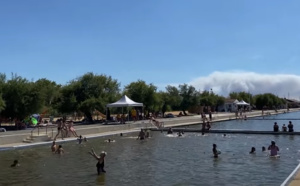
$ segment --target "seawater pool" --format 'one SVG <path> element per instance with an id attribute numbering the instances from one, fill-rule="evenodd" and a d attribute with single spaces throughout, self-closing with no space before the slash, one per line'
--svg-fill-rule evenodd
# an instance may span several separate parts
<path id="1" fill-rule="evenodd" d="M 63 155 L 51 154 L 50 145 L 36 146 L 25 148 L 4 151 L 0 151 L 0 185 L 26 185 L 30 186 L 49 185 L 161 185 L 185 185 L 268 185 L 273 186 L 280 185 L 299 163 L 300 155 L 299 136 L 273 135 L 244 135 L 232 134 L 225 137 L 220 134 L 207 134 L 203 136 L 199 133 L 185 133 L 183 137 L 170 136 L 159 132 L 152 132 L 152 138 L 142 141 L 136 139 L 136 133 L 124 135 L 123 137 L 115 136 L 94 138 L 80 145 L 74 141 L 68 142 L 59 142 L 66 151 Z M 264 130 L 272 130 L 274 121 L 278 121 L 279 127 L 286 121 L 279 118 L 299 118 L 299 112 L 272 116 L 275 120 L 237 120 L 215 123 L 212 128 L 219 129 L 241 129 Z M 107 151 L 105 165 L 107 173 L 99 176 L 96 173 L 96 160 L 87 153 L 92 148 L 99 153 L 103 150 Z M 261 152 L 261 147 L 269 145 L 271 140 L 275 140 L 280 149 L 281 159 L 272 159 L 268 157 L 267 153 Z M 212 143 L 217 144 L 222 153 L 218 159 L 212 158 Z M 19 159 L 21 166 L 16 168 L 10 167 L 14 159 Z M 293 121 L 295 130 L 299 132 L 300 127 L 297 120 Z M 249 151 L 253 145 L 257 151 L 255 155 L 250 155 Z M 116 143 L 107 143 L 103 141 L 108 138 L 115 139 Z M 189 126 L 191 128 L 201 126 Z"/>

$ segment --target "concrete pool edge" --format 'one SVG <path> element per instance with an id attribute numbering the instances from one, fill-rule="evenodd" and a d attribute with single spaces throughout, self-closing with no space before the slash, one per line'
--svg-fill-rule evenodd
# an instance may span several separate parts
<path id="1" fill-rule="evenodd" d="M 76 131 L 81 135 L 85 137 L 93 136 L 98 137 L 112 135 L 120 133 L 136 132 L 142 128 L 150 128 L 155 127 L 147 119 L 142 121 L 133 123 L 129 123 L 124 125 L 100 125 L 98 124 L 82 126 L 77 126 Z M 30 135 L 30 131 L 20 132 L 18 131 L 0 135 L 0 150 L 4 148 L 16 148 L 15 146 L 25 147 L 28 146 L 38 145 L 52 143 L 52 141 L 35 142 L 31 143 L 25 143 L 18 139 L 23 139 L 27 136 Z M 197 115 L 193 115 L 195 116 L 191 116 L 176 118 L 165 118 L 160 120 L 165 123 L 163 127 L 172 127 L 185 126 L 198 124 L 202 123 L 201 116 Z M 234 113 L 218 113 L 213 115 L 213 118 L 212 122 L 216 122 L 232 120 L 236 120 Z M 246 112 L 247 118 L 257 117 L 262 116 L 260 111 Z M 274 115 L 286 113 L 286 110 L 279 110 L 278 112 L 272 111 L 267 111 L 270 115 Z M 69 141 L 76 140 L 76 138 L 67 138 L 62 141 Z M 300 109 L 290 109 L 289 113 L 290 112 L 296 112 L 300 110 Z M 45 132 L 40 132 L 40 135 L 45 135 Z M 7 143 L 2 144 L 3 140 Z M 53 128 L 52 130 L 52 136 L 53 134 Z"/>

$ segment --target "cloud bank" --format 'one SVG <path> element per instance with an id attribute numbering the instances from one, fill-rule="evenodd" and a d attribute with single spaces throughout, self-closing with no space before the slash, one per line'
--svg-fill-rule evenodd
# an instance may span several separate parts
<path id="1" fill-rule="evenodd" d="M 212 73 L 206 77 L 200 77 L 195 79 L 188 83 L 196 88 L 201 91 L 208 90 L 212 89 L 215 93 L 227 97 L 230 92 L 239 92 L 243 91 L 251 93 L 251 94 L 272 93 L 280 97 L 283 97 L 296 99 L 300 99 L 300 76 L 296 75 L 286 74 L 261 74 L 253 72 L 243 72 L 239 71 L 227 72 L 221 72 L 217 71 Z"/>

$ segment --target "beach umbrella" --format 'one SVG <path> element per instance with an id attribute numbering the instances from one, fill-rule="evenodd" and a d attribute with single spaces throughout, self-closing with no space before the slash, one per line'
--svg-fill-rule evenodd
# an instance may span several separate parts
<path id="1" fill-rule="evenodd" d="M 38 122 L 36 118 L 31 118 L 31 121 L 33 125 L 37 125 Z"/>

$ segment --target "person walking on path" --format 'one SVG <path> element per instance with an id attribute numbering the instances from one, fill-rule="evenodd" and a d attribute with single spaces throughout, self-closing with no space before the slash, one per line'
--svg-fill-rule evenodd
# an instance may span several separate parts
<path id="1" fill-rule="evenodd" d="M 57 129 L 58 131 L 54 139 L 55 142 L 59 134 L 61 134 L 62 141 L 63 139 L 63 132 L 62 131 L 64 128 L 65 127 L 63 122 L 62 119 L 58 119 L 57 122 Z"/>

